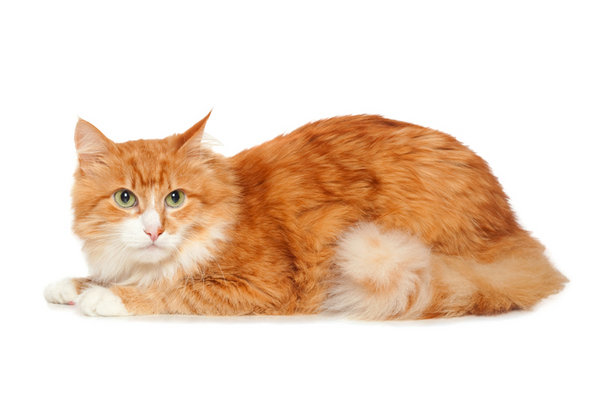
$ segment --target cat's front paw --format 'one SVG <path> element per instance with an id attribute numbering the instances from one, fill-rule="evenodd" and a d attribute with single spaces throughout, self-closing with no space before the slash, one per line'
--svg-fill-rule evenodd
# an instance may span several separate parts
<path id="1" fill-rule="evenodd" d="M 68 278 L 63 280 L 49 284 L 44 291 L 44 296 L 47 302 L 51 303 L 62 304 L 74 304 L 74 302 L 77 297 L 77 290 L 72 278 Z"/>
<path id="2" fill-rule="evenodd" d="M 121 298 L 115 294 L 110 289 L 100 286 L 92 286 L 86 290 L 77 298 L 76 302 L 84 315 L 91 316 L 127 316 L 132 314 L 127 311 Z"/>

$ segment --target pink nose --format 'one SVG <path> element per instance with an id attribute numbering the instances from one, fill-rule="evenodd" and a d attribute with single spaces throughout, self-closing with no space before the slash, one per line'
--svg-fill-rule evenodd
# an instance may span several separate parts
<path id="1" fill-rule="evenodd" d="M 153 242 L 157 240 L 158 238 L 164 231 L 162 228 L 151 228 L 153 229 L 144 230 L 145 233 L 150 236 L 150 237 Z"/>

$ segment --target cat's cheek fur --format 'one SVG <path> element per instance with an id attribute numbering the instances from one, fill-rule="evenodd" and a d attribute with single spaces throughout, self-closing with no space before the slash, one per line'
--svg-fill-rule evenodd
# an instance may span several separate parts
<path id="1" fill-rule="evenodd" d="M 126 308 L 121 298 L 109 289 L 101 286 L 92 286 L 81 293 L 81 295 L 76 299 L 76 303 L 83 314 L 89 316 L 103 316 L 107 317 L 126 316 L 132 315 Z"/>
<path id="2" fill-rule="evenodd" d="M 228 240 L 226 233 L 229 224 L 225 223 L 215 223 L 210 226 L 202 233 L 201 237 L 194 240 L 188 240 L 183 248 L 179 251 L 178 264 L 184 271 L 193 273 L 197 266 L 205 262 L 213 259 L 218 250 L 219 245 Z M 172 275 L 177 271 L 173 271 Z"/>
<path id="3" fill-rule="evenodd" d="M 76 286 L 71 278 L 67 278 L 50 284 L 45 288 L 44 292 L 44 296 L 47 302 L 51 303 L 60 304 L 68 304 L 75 301 L 78 295 Z"/>

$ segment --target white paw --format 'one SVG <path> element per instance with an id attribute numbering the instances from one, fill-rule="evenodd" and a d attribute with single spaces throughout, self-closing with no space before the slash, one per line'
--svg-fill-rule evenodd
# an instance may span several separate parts
<path id="1" fill-rule="evenodd" d="M 123 303 L 121 298 L 115 294 L 110 289 L 100 286 L 92 286 L 81 294 L 76 301 L 82 313 L 88 316 L 126 316 L 131 315 L 127 310 Z"/>
<path id="2" fill-rule="evenodd" d="M 70 278 L 68 278 L 63 280 L 49 284 L 44 291 L 44 296 L 47 302 L 51 303 L 62 304 L 66 304 L 74 302 L 77 296 L 77 291 L 74 284 L 73 280 Z"/>

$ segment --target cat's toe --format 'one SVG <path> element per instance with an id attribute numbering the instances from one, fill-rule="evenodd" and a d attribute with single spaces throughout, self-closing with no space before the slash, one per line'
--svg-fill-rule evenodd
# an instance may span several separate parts
<path id="1" fill-rule="evenodd" d="M 131 315 L 127 310 L 123 303 L 122 299 L 111 291 L 110 289 L 100 286 L 92 286 L 81 294 L 76 301 L 82 313 L 88 316 L 126 316 Z"/>
<path id="2" fill-rule="evenodd" d="M 71 278 L 68 278 L 63 280 L 49 284 L 44 291 L 44 296 L 47 302 L 51 303 L 62 304 L 72 304 L 75 300 L 77 296 L 77 291 L 73 281 Z"/>

